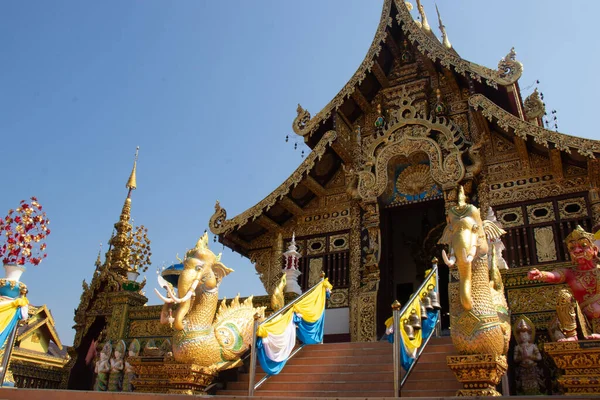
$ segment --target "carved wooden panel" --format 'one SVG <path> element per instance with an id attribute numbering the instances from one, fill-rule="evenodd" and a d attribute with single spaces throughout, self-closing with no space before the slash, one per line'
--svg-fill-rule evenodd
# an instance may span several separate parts
<path id="1" fill-rule="evenodd" d="M 592 223 L 586 194 L 578 193 L 577 194 L 552 197 L 518 204 L 509 204 L 495 209 L 496 216 L 507 232 L 502 238 L 506 248 L 504 256 L 510 268 L 559 261 L 564 262 L 570 259 L 563 240 L 580 224 L 585 230 L 590 231 L 592 227 Z"/>

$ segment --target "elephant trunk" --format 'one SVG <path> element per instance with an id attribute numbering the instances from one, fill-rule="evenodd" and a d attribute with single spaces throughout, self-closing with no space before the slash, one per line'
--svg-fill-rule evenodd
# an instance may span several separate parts
<path id="1" fill-rule="evenodd" d="M 464 310 L 468 311 L 472 309 L 473 305 L 471 293 L 472 279 L 472 261 L 475 255 L 474 251 L 477 239 L 477 234 L 469 227 L 465 226 L 459 233 L 455 235 L 452 242 L 452 246 L 455 253 L 456 263 L 460 277 L 459 293 L 461 305 L 463 306 Z"/>
<path id="2" fill-rule="evenodd" d="M 179 330 L 183 330 L 184 326 L 183 321 L 184 318 L 187 314 L 190 308 L 191 302 L 191 300 L 187 300 L 186 302 L 180 303 L 174 314 L 174 321 L 173 325 L 174 329 Z"/>
<path id="3" fill-rule="evenodd" d="M 198 272 L 194 269 L 186 269 L 181 274 L 178 281 L 178 295 L 182 298 L 179 305 L 174 314 L 174 323 L 173 325 L 176 330 L 183 330 L 184 326 L 183 321 L 190 309 L 192 301 L 192 299 L 198 284 Z"/>

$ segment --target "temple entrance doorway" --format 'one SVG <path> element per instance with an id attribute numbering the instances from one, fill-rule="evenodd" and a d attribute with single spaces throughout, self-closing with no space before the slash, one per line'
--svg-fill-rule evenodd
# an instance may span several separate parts
<path id="1" fill-rule="evenodd" d="M 412 294 L 425 279 L 425 271 L 431 268 L 433 256 L 438 258 L 441 312 L 442 318 L 442 329 L 447 329 L 449 323 L 448 284 L 449 272 L 447 266 L 443 263 L 441 255 L 442 246 L 438 244 L 445 225 L 445 211 L 443 198 L 421 202 L 386 208 L 382 207 L 380 225 L 382 240 L 380 263 L 380 280 L 377 303 L 377 333 L 380 338 L 385 332 L 385 321 L 392 315 L 391 304 L 396 299 L 403 305 L 407 302 Z"/>
<path id="2" fill-rule="evenodd" d="M 82 339 L 77 351 L 77 359 L 73 367 L 70 372 L 68 383 L 68 389 L 73 390 L 92 390 L 93 388 L 95 375 L 94 370 L 95 365 L 93 355 L 96 353 L 90 348 L 98 345 L 93 342 L 98 340 L 106 326 L 106 319 L 103 317 L 96 317 L 94 321 L 91 325 Z"/>

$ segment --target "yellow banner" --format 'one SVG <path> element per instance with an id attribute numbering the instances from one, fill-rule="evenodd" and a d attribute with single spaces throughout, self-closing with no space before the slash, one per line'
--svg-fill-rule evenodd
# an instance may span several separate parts
<path id="1" fill-rule="evenodd" d="M 326 293 L 328 289 L 332 290 L 332 286 L 327 279 L 324 279 L 314 290 L 288 310 L 267 323 L 259 325 L 256 336 L 264 338 L 268 336 L 268 334 L 281 335 L 292 321 L 294 312 L 301 314 L 303 320 L 310 323 L 316 322 L 322 315 L 325 309 L 326 297 Z"/>
<path id="2" fill-rule="evenodd" d="M 420 287 L 422 288 L 419 292 L 407 306 L 404 313 L 400 317 L 400 324 L 398 328 L 403 342 L 409 354 L 415 354 L 416 350 L 422 345 L 422 335 L 421 330 L 415 330 L 414 335 L 414 339 L 409 339 L 408 335 L 404 329 L 404 320 L 407 320 L 410 315 L 414 312 L 421 321 L 421 300 L 425 295 L 426 297 L 431 289 L 436 289 L 437 281 L 436 277 L 437 273 L 435 273 Z M 393 317 L 391 317 L 385 321 L 386 328 L 389 328 L 393 323 Z M 425 275 L 428 275 L 431 270 L 427 270 Z"/>
<path id="3" fill-rule="evenodd" d="M 25 306 L 29 304 L 28 299 L 24 297 L 6 301 L 0 303 L 0 332 L 3 332 L 12 320 L 18 307 Z"/>
<path id="4" fill-rule="evenodd" d="M 281 335 L 292 322 L 294 310 L 289 308 L 289 310 L 279 315 L 270 321 L 260 325 L 257 330 L 257 336 L 259 337 L 266 338 L 270 332 L 272 335 Z"/>
<path id="5" fill-rule="evenodd" d="M 293 306 L 295 312 L 302 315 L 302 319 L 307 322 L 312 323 L 316 322 L 322 315 L 325 309 L 326 297 L 327 289 L 333 289 L 327 278 L 326 278 L 314 290 L 299 302 Z"/>

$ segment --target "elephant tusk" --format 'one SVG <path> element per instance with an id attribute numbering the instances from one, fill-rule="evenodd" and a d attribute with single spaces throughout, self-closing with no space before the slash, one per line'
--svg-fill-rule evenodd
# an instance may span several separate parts
<path id="1" fill-rule="evenodd" d="M 166 303 L 172 303 L 175 301 L 172 299 L 164 297 L 156 288 L 154 289 L 156 293 L 161 300 Z"/>
<path id="2" fill-rule="evenodd" d="M 450 267 L 454 266 L 456 260 L 454 256 L 451 256 L 450 259 L 445 251 L 446 250 L 442 250 L 442 257 L 446 265 Z"/>
<path id="3" fill-rule="evenodd" d="M 169 294 L 169 295 L 174 302 L 178 303 L 182 303 L 188 301 L 194 294 L 199 282 L 199 280 L 195 279 L 190 288 L 186 294 L 183 298 L 178 298 L 171 290 L 167 289 Z"/>
<path id="4" fill-rule="evenodd" d="M 463 258 L 469 263 L 471 263 L 474 257 L 473 255 L 469 254 L 468 255 L 466 251 L 463 247 L 461 250 Z"/>
<path id="5" fill-rule="evenodd" d="M 473 233 L 472 242 L 473 244 L 468 255 L 471 256 L 471 262 L 474 257 L 475 257 L 479 243 L 479 238 L 477 234 L 475 233 Z"/>
<path id="6" fill-rule="evenodd" d="M 171 287 L 166 286 L 165 288 L 167 292 L 168 295 L 173 302 L 177 302 L 178 304 L 178 299 L 174 292 L 173 291 Z"/>

